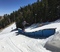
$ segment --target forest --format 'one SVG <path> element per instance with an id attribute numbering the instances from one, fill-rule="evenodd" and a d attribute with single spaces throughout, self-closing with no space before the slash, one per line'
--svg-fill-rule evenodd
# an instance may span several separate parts
<path id="1" fill-rule="evenodd" d="M 3 18 L 4 17 L 1 21 L 0 19 L 0 29 L 4 28 L 8 25 L 14 22 L 16 23 L 16 27 L 19 28 L 23 27 L 22 26 L 22 21 L 25 20 L 31 25 L 31 24 L 36 23 L 43 23 L 41 22 L 45 23 L 43 22 L 49 22 L 54 21 L 58 19 L 60 19 L 60 0 L 40 0 L 42 1 L 38 0 L 37 1 L 37 2 L 30 4 L 26 5 L 28 6 L 21 7 L 16 11 L 14 11 L 10 14 L 4 14 Z"/>

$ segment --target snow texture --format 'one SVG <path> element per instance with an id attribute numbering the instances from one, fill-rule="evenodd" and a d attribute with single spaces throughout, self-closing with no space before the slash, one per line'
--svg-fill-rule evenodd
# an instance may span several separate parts
<path id="1" fill-rule="evenodd" d="M 53 52 L 60 52 L 60 31 L 54 34 L 56 35 L 52 36 L 54 37 L 50 39 L 46 42 L 45 46 L 47 49 L 52 51 Z"/>
<path id="2" fill-rule="evenodd" d="M 27 37 L 23 35 L 21 35 L 21 34 L 16 36 L 16 33 L 17 31 L 10 32 L 12 31 L 12 26 L 15 30 L 16 26 L 14 22 L 12 25 L 6 28 L 0 32 L 0 52 L 52 52 L 44 48 L 45 43 L 47 42 L 49 38 L 43 39 L 36 39 Z"/>
<path id="3" fill-rule="evenodd" d="M 0 32 L 0 52 L 53 52 L 49 50 L 48 50 L 44 47 L 47 41 L 52 39 L 55 35 L 53 35 L 49 37 L 44 39 L 45 38 L 41 39 L 36 39 L 24 36 L 25 35 L 20 34 L 16 36 L 16 32 L 18 31 L 11 31 L 13 30 L 17 27 L 16 26 L 14 22 L 12 25 L 6 28 Z M 40 30 L 48 28 L 56 28 L 56 32 L 58 32 L 60 30 L 59 26 L 60 28 L 60 21 L 59 23 L 55 21 L 55 22 L 50 23 L 47 25 L 46 25 L 36 28 L 36 25 L 35 27 L 36 24 L 26 29 L 24 30 L 27 32 L 31 32 Z M 59 20 L 58 19 L 58 21 L 59 21 Z M 33 28 L 33 29 L 32 30 L 32 28 Z"/>

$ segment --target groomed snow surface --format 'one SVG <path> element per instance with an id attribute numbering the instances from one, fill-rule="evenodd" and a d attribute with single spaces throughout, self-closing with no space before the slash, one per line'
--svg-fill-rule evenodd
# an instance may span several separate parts
<path id="1" fill-rule="evenodd" d="M 13 30 L 17 27 L 16 26 L 14 22 L 12 25 L 6 28 L 0 32 L 0 52 L 53 52 L 51 51 L 46 49 L 44 46 L 48 40 L 49 40 L 55 36 L 53 35 L 45 39 L 44 38 L 42 39 L 37 39 L 28 37 L 21 34 L 20 34 L 16 36 L 16 32 L 18 31 L 11 31 Z M 49 27 L 53 28 L 51 27 L 56 28 L 56 32 L 60 30 L 59 26 L 60 28 L 60 22 L 58 21 L 60 20 L 56 21 L 47 25 L 42 26 L 34 29 L 35 30 L 32 29 L 31 31 L 31 27 L 30 27 L 26 29 L 25 28 L 26 32 L 28 32 L 35 31 L 40 29 L 51 28 Z M 57 26 L 56 27 L 56 25 L 57 25 Z"/>

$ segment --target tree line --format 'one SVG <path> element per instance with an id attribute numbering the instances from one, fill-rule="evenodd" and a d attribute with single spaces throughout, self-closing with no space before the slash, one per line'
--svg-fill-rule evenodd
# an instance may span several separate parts
<path id="1" fill-rule="evenodd" d="M 16 24 L 17 28 L 21 27 L 20 28 L 22 27 L 22 21 L 25 20 L 31 25 L 31 24 L 41 22 L 39 23 L 45 22 L 49 21 L 48 22 L 54 21 L 58 19 L 60 19 L 60 1 L 58 0 L 36 0 L 38 1 L 32 4 L 28 4 L 27 6 L 21 7 L 16 11 L 14 11 L 9 15 L 10 14 L 6 14 L 2 17 L 4 17 L 4 19 L 0 20 L 0 29 L 5 27 L 10 24 L 14 22 L 16 22 Z"/>

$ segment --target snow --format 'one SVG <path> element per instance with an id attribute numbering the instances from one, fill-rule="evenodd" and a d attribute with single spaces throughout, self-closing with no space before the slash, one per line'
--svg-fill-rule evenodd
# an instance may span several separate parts
<path id="1" fill-rule="evenodd" d="M 45 47 L 53 52 L 60 52 L 60 31 L 58 32 L 56 32 L 53 37 L 53 38 L 50 39 L 46 42 Z"/>
<path id="2" fill-rule="evenodd" d="M 43 51 L 47 52 L 51 52 L 47 50 L 40 44 L 40 42 L 41 40 L 37 39 L 39 40 L 35 39 L 33 39 L 26 37 L 22 35 L 18 35 L 18 36 L 9 37 L 5 38 L 4 39 L 0 41 L 0 52 L 45 52 Z M 44 40 L 42 40 L 42 41 L 43 41 Z"/>
<path id="3" fill-rule="evenodd" d="M 53 38 L 55 36 L 53 35 L 49 37 L 44 39 L 45 38 L 41 39 L 36 39 L 25 36 L 21 34 L 20 34 L 16 36 L 16 32 L 18 31 L 15 31 L 11 32 L 12 30 L 16 28 L 16 26 L 14 22 L 12 25 L 6 28 L 0 32 L 0 52 L 53 52 L 51 51 L 46 49 L 44 46 L 48 40 Z M 56 22 L 54 23 L 54 22 L 47 25 L 45 25 L 41 27 L 35 28 L 37 26 L 33 25 L 34 28 L 33 29 L 31 28 L 32 26 L 26 29 L 25 28 L 26 32 L 36 31 L 42 29 L 40 30 L 47 28 L 53 28 L 51 27 L 56 28 L 56 31 L 59 31 L 60 30 L 59 25 L 60 27 L 60 23 Z M 56 25 L 57 23 L 57 27 Z"/>
<path id="4" fill-rule="evenodd" d="M 16 26 L 14 22 L 13 24 L 1 31 L 3 32 L 0 32 L 0 36 L 2 34 L 5 34 L 11 32 L 14 28 L 15 30 Z"/>
<path id="5" fill-rule="evenodd" d="M 45 42 L 44 42 L 46 39 L 44 40 L 44 39 L 42 39 L 40 40 L 40 39 L 33 39 L 33 38 L 30 38 L 22 35 L 18 35 L 18 36 L 12 36 L 13 37 L 9 36 L 9 37 L 5 37 L 5 38 L 3 38 L 2 40 L 0 39 L 0 52 L 44 52 L 45 51 L 45 52 L 51 52 L 49 51 L 44 48 L 43 45 Z M 12 34 L 13 35 L 13 33 Z M 42 42 L 43 42 L 43 43 Z"/>
<path id="6" fill-rule="evenodd" d="M 27 28 L 26 30 L 25 28 L 25 32 L 33 32 L 45 29 L 54 28 L 56 28 L 56 32 L 60 30 L 59 26 L 60 28 L 60 23 L 56 22 L 57 23 L 51 23 L 47 25 L 44 25 L 44 26 L 32 29 Z M 57 24 L 57 25 L 56 26 L 56 24 Z"/>

